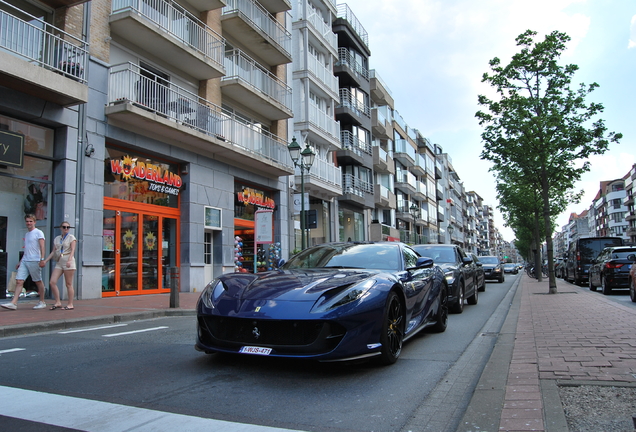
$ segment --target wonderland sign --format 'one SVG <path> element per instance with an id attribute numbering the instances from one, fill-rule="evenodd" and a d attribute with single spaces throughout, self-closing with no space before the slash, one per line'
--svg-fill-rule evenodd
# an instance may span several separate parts
<path id="1" fill-rule="evenodd" d="M 112 175 L 121 175 L 121 181 L 130 181 L 139 180 L 148 182 L 148 190 L 150 191 L 168 194 L 177 196 L 183 184 L 182 178 L 177 174 L 172 171 L 157 165 L 138 161 L 127 155 L 120 159 L 110 159 L 110 168 Z"/>

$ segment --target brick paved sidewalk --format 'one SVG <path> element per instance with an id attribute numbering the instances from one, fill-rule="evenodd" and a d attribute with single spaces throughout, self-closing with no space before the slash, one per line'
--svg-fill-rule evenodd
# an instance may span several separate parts
<path id="1" fill-rule="evenodd" d="M 539 282 L 524 275 L 520 284 L 521 296 L 515 341 L 507 380 L 499 431 L 545 431 L 551 429 L 545 424 L 546 410 L 558 410 L 561 406 L 544 406 L 546 389 L 557 380 L 579 381 L 583 383 L 597 382 L 636 383 L 636 309 L 616 302 L 607 297 L 576 286 L 562 280 L 557 280 L 558 294 L 548 295 L 548 281 Z"/>

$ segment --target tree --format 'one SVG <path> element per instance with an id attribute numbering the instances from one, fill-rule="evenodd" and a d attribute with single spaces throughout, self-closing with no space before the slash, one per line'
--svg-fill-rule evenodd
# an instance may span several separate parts
<path id="1" fill-rule="evenodd" d="M 492 171 L 514 173 L 516 178 L 522 177 L 528 182 L 535 185 L 540 194 L 542 217 L 547 247 L 549 271 L 549 293 L 556 293 L 556 280 L 554 275 L 552 238 L 553 220 L 576 196 L 572 194 L 575 184 L 590 167 L 588 159 L 591 155 L 605 153 L 610 142 L 618 142 L 623 134 L 612 132 L 608 134 L 603 120 L 595 118 L 604 110 L 603 104 L 593 103 L 586 104 L 585 99 L 599 85 L 595 83 L 589 85 L 581 84 L 575 89 L 571 88 L 572 77 L 578 69 L 577 65 L 560 66 L 557 62 L 571 37 L 563 33 L 555 31 L 546 36 L 544 41 L 534 43 L 536 32 L 528 30 L 516 38 L 517 45 L 522 48 L 505 67 L 497 57 L 489 62 L 491 73 L 484 73 L 482 81 L 490 84 L 496 91 L 497 101 L 480 94 L 477 101 L 488 110 L 475 113 L 484 129 L 482 136 L 484 147 L 480 158 L 493 162 Z"/>

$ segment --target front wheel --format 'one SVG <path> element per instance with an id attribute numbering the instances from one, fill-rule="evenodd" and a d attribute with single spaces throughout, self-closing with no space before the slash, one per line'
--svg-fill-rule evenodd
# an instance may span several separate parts
<path id="1" fill-rule="evenodd" d="M 476 305 L 478 302 L 478 289 L 476 288 L 475 287 L 473 295 L 467 298 L 467 303 L 470 305 Z"/>
<path id="2" fill-rule="evenodd" d="M 395 363 L 399 357 L 401 352 L 404 335 L 404 330 L 405 326 L 404 319 L 404 308 L 397 294 L 392 291 L 389 294 L 385 308 L 382 326 L 382 331 L 380 339 L 382 346 L 379 361 L 381 364 L 388 365 Z"/>
<path id="3" fill-rule="evenodd" d="M 463 312 L 464 304 L 464 289 L 463 284 L 459 284 L 458 294 L 458 298 L 456 302 L 452 307 L 451 312 L 456 314 L 460 314 Z"/>
<path id="4" fill-rule="evenodd" d="M 632 278 L 630 285 L 630 297 L 631 301 L 636 303 L 636 280 L 635 282 Z"/>

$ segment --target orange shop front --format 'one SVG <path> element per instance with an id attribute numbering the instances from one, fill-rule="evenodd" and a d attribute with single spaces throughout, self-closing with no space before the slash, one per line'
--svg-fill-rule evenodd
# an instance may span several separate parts
<path id="1" fill-rule="evenodd" d="M 172 284 L 178 283 L 178 276 L 180 224 L 179 194 L 183 186 L 181 178 L 178 174 L 178 165 L 131 153 L 114 147 L 108 147 L 105 162 L 105 182 L 104 186 L 102 296 L 137 295 L 169 292 Z"/>

